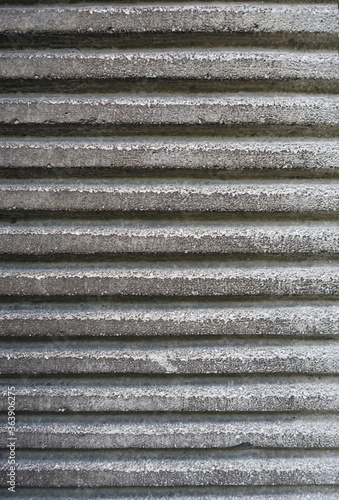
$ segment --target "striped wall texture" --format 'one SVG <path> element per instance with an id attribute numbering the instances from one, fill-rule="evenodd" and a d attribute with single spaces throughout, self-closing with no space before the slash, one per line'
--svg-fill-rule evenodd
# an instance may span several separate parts
<path id="1" fill-rule="evenodd" d="M 338 9 L 335 3 L 245 3 L 183 2 L 114 2 L 0 1 L 0 246 L 1 426 L 1 498 L 35 499 L 200 500 L 334 500 L 339 498 L 339 345 L 339 271 L 338 262 L 339 238 L 338 57 L 337 53 Z M 7 387 L 16 387 L 16 494 L 7 491 L 8 454 Z"/>

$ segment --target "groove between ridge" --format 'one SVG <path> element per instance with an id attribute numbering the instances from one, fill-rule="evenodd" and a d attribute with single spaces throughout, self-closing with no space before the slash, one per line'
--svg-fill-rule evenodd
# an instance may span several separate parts
<path id="1" fill-rule="evenodd" d="M 170 495 L 179 497 L 182 500 L 224 500 L 226 492 L 228 500 L 239 500 L 239 495 L 241 495 L 241 500 L 252 500 L 253 496 L 250 492 L 254 486 L 205 486 L 192 487 L 188 486 L 172 487 L 140 487 L 127 487 L 123 488 L 119 487 L 77 488 L 36 488 L 32 487 L 26 488 L 20 488 L 20 492 L 17 493 L 17 498 L 21 500 L 45 500 L 47 496 L 55 500 L 112 500 L 112 498 L 119 500 L 145 500 L 145 495 L 152 495 L 152 500 L 167 500 Z M 326 495 L 326 500 L 337 500 L 337 487 L 325 485 L 319 486 L 316 485 L 310 486 L 301 485 L 297 486 L 273 486 L 269 485 L 264 487 L 256 486 L 256 492 L 259 496 L 260 500 L 272 500 L 272 495 L 275 500 L 290 500 L 292 494 L 294 500 L 324 500 L 324 495 Z M 10 500 L 13 496 L 8 491 L 0 489 L 4 500 Z"/>

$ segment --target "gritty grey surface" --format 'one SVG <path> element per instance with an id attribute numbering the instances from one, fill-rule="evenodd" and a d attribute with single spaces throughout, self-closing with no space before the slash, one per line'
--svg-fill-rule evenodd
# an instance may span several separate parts
<path id="1" fill-rule="evenodd" d="M 83 224 L 47 225 L 28 224 L 0 225 L 0 254 L 19 255 L 77 254 L 81 255 L 148 254 L 207 254 L 211 253 L 226 254 L 238 253 L 243 254 L 303 254 L 310 255 L 325 254 L 336 255 L 339 250 L 339 228 L 337 223 L 326 223 L 321 223 L 288 225 L 283 223 L 277 224 L 228 224 L 227 228 L 220 224 L 213 227 L 209 224 L 192 226 L 163 224 L 159 227 L 149 224 L 146 230 L 126 225 L 122 228 L 111 223 L 105 225 Z"/>
<path id="2" fill-rule="evenodd" d="M 236 304 L 224 303 L 209 305 L 203 300 L 197 304 L 181 302 L 180 306 L 168 303 L 164 306 L 155 306 L 146 301 L 145 305 L 135 304 L 127 305 L 116 303 L 109 305 L 104 303 L 95 305 L 86 303 L 78 306 L 70 305 L 33 304 L 25 305 L 13 303 L 12 306 L 2 307 L 0 311 L 0 336 L 12 335 L 16 337 L 61 337 L 110 336 L 123 337 L 176 336 L 174 337 L 199 335 L 206 336 L 216 335 L 231 336 L 259 336 L 278 337 L 283 336 L 292 337 L 336 337 L 339 333 L 339 306 L 335 303 L 307 305 L 289 301 L 284 305 L 271 301 L 264 307 L 261 302 L 256 304 Z"/>
<path id="3" fill-rule="evenodd" d="M 18 378 L 10 377 L 9 382 L 16 385 L 16 404 L 18 412 L 57 412 L 62 414 L 66 412 L 226 412 L 289 412 L 322 411 L 337 412 L 339 408 L 338 377 L 330 376 L 323 377 L 294 375 L 266 378 L 234 376 L 204 377 L 177 377 L 172 379 L 159 375 L 154 379 L 140 377 L 109 377 L 102 379 L 94 378 L 94 380 L 59 377 L 58 380 L 50 378 L 30 379 L 30 385 L 25 384 Z M 0 403 L 1 412 L 7 410 L 7 402 L 4 397 Z M 2 391 L 7 391 L 8 384 L 0 386 Z"/>
<path id="4" fill-rule="evenodd" d="M 217 487 L 213 486 L 192 488 L 193 487 L 131 488 L 78 488 L 74 489 L 60 488 L 41 488 L 37 489 L 33 488 L 21 488 L 16 494 L 16 498 L 28 500 L 45 499 L 47 494 L 52 500 L 99 500 L 176 500 L 180 497 L 180 500 L 289 500 L 293 497 L 293 500 L 337 500 L 337 490 L 336 486 L 266 486 L 262 487 L 242 486 L 235 487 L 229 486 L 223 486 Z M 8 500 L 12 498 L 7 491 L 3 491 L 3 499 Z"/>
<path id="5" fill-rule="evenodd" d="M 129 265 L 96 264 L 95 266 L 84 263 L 81 267 L 74 265 L 3 265 L 0 271 L 0 293 L 4 296 L 36 296 L 40 297 L 59 296 L 161 296 L 165 297 L 178 296 L 269 296 L 273 297 L 296 296 L 312 297 L 316 296 L 333 297 L 339 294 L 339 268 L 337 264 L 285 265 L 245 265 L 228 263 L 228 264 L 201 266 L 185 264 L 167 264 L 152 266 L 146 264 L 141 266 Z"/>
<path id="6" fill-rule="evenodd" d="M 316 173 L 322 174 L 339 172 L 339 148 L 337 140 L 298 140 L 251 140 L 233 141 L 229 139 L 219 140 L 202 138 L 198 140 L 178 140 L 136 139 L 132 137 L 124 140 L 85 140 L 81 139 L 39 140 L 0 140 L 0 165 L 5 168 L 14 168 L 23 167 L 29 172 L 39 167 L 50 173 L 53 166 L 68 172 L 69 168 L 96 169 L 109 168 L 114 172 L 120 168 L 133 169 L 137 176 L 139 171 L 152 170 L 163 172 L 167 169 L 176 170 L 186 169 L 195 172 L 212 170 L 239 173 L 243 171 L 273 173 L 297 171 L 301 174 Z"/>
<path id="7" fill-rule="evenodd" d="M 53 6 L 46 8 L 42 6 L 33 8 L 7 8 L 0 11 L 1 17 L 0 32 L 5 33 L 82 33 L 151 32 L 170 32 L 174 31 L 201 32 L 262 32 L 266 33 L 295 32 L 303 33 L 308 32 L 337 33 L 337 9 L 334 4 L 316 5 L 303 5 L 244 3 L 246 4 L 198 3 L 197 4 L 161 5 L 105 5 Z"/>
<path id="8" fill-rule="evenodd" d="M 35 485 L 37 480 L 43 486 L 55 487 L 59 486 L 73 486 L 75 476 L 77 486 L 137 486 L 181 486 L 184 480 L 187 485 L 260 485 L 271 484 L 273 475 L 275 484 L 325 484 L 329 485 L 336 484 L 338 463 L 338 457 L 329 452 L 326 457 L 270 458 L 245 459 L 235 458 L 233 460 L 220 458 L 201 459 L 197 457 L 190 460 L 184 458 L 174 459 L 155 458 L 151 459 L 142 458 L 128 461 L 123 459 L 117 459 L 113 456 L 108 459 L 96 460 L 90 457 L 74 461 L 69 459 L 57 462 L 47 459 L 31 461 L 19 461 L 17 471 L 18 479 L 23 486 Z"/>
<path id="9" fill-rule="evenodd" d="M 204 416 L 186 415 L 181 417 L 170 415 L 155 416 L 125 415 L 98 417 L 100 416 L 84 416 L 75 423 L 73 417 L 65 415 L 41 416 L 37 419 L 35 415 L 19 417 L 16 430 L 18 448 L 53 449 L 118 449 L 131 448 L 162 449 L 173 448 L 177 449 L 188 448 L 230 448 L 243 446 L 269 449 L 328 448 L 337 448 L 339 443 L 339 422 L 337 416 L 313 416 L 305 415 L 301 417 L 296 414 L 291 415 L 278 413 L 270 416 L 246 415 L 210 415 L 208 419 Z M 6 445 L 7 427 L 0 426 L 0 442 Z"/>
<path id="10" fill-rule="evenodd" d="M 337 213 L 339 208 L 339 180 L 313 181 L 260 181 L 178 180 L 148 180 L 150 181 L 124 179 L 111 181 L 83 180 L 75 181 L 71 179 L 58 181 L 51 180 L 31 181 L 3 181 L 0 185 L 0 210 L 12 213 L 25 210 L 29 211 L 74 212 L 140 212 L 155 212 L 159 213 L 182 212 L 198 212 L 203 213 L 212 212 L 216 215 L 221 212 L 272 213 Z M 188 233 L 195 230 L 187 227 Z M 16 231 L 14 226 L 12 232 Z"/>
<path id="11" fill-rule="evenodd" d="M 45 499 L 47 494 L 49 499 L 58 500 L 99 500 L 172 500 L 180 498 L 180 500 L 289 500 L 293 497 L 293 500 L 337 500 L 337 490 L 336 486 L 268 486 L 260 487 L 242 486 L 238 487 L 226 486 L 216 487 L 212 486 L 192 488 L 193 487 L 147 488 L 83 488 L 79 489 L 55 488 L 42 488 L 38 489 L 32 488 L 21 488 L 16 494 L 16 498 L 28 500 Z M 3 499 L 8 500 L 12 498 L 7 491 L 3 491 Z"/>
<path id="12" fill-rule="evenodd" d="M 237 373 L 245 374 L 256 373 L 306 373 L 334 374 L 339 373 L 339 346 L 337 341 L 293 341 L 268 342 L 249 341 L 205 342 L 199 341 L 193 342 L 182 341 L 178 343 L 170 342 L 119 343 L 115 342 L 108 344 L 86 341 L 86 348 L 79 346 L 78 342 L 68 343 L 58 346 L 35 342 L 33 348 L 23 344 L 3 344 L 0 353 L 1 373 L 27 375 L 69 373 L 80 374 L 113 373 L 142 374 L 214 374 Z"/>
<path id="13" fill-rule="evenodd" d="M 87 124 L 96 125 L 107 124 L 176 125 L 210 124 L 229 125 L 235 124 L 325 125 L 339 125 L 339 100 L 337 96 L 325 95 L 314 95 L 270 96 L 252 95 L 244 97 L 233 95 L 206 97 L 143 97 L 136 95 L 129 97 L 116 97 L 112 96 L 94 97 L 4 97 L 0 98 L 0 123 L 13 125 L 22 124 Z"/>
<path id="14" fill-rule="evenodd" d="M 336 80 L 333 86 L 338 85 L 339 73 L 339 59 L 337 53 L 329 51 L 325 52 L 317 51 L 310 53 L 288 51 L 270 50 L 263 51 L 257 50 L 238 51 L 234 50 L 218 50 L 214 51 L 209 50 L 151 51 L 138 52 L 134 51 L 119 52 L 109 51 L 83 52 L 77 53 L 64 51 L 60 52 L 53 51 L 47 52 L 5 52 L 0 54 L 0 78 L 17 79 L 72 79 L 145 78 L 200 79 L 217 79 L 232 80 L 255 79 L 270 80 L 297 79 Z"/>
<path id="15" fill-rule="evenodd" d="M 209 500 L 333 500 L 338 498 L 339 323 L 338 210 L 338 57 L 335 52 L 339 13 L 335 4 L 262 3 L 112 4 L 59 5 L 47 0 L 45 5 L 0 7 L 0 169 L 0 253 L 3 261 L 0 272 L 0 369 L 2 373 L 0 409 L 4 416 L 8 408 L 7 389 L 16 387 L 17 499 Z M 0 496 L 6 500 L 7 421 L 0 422 Z"/>

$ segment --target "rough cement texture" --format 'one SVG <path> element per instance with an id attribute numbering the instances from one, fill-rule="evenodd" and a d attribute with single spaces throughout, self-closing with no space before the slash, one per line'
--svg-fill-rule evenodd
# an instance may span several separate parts
<path id="1" fill-rule="evenodd" d="M 339 250 L 339 228 L 337 223 L 296 224 L 292 226 L 285 224 L 250 224 L 240 223 L 228 224 L 227 228 L 222 225 L 198 224 L 189 228 L 185 225 L 163 225 L 153 227 L 150 223 L 146 229 L 141 229 L 137 226 L 120 228 L 108 222 L 106 225 L 88 224 L 85 229 L 83 224 L 47 225 L 0 225 L 0 254 L 23 255 L 73 254 L 77 255 L 152 254 L 234 254 L 293 254 L 310 255 L 325 254 L 336 255 Z"/>
<path id="2" fill-rule="evenodd" d="M 149 303 L 125 305 L 118 302 L 111 304 L 101 303 L 94 305 L 90 303 L 75 305 L 52 305 L 47 303 L 22 305 L 14 302 L 11 306 L 3 307 L 0 311 L 0 336 L 12 335 L 16 337 L 80 337 L 125 336 L 129 337 L 156 336 L 213 336 L 217 335 L 243 337 L 249 336 L 288 337 L 336 337 L 339 333 L 339 306 L 335 303 L 307 305 L 289 301 L 284 305 L 272 301 L 264 308 L 262 303 L 252 304 L 206 303 L 206 298 L 196 304 L 181 302 L 180 306 L 169 302 L 161 306 L 155 306 Z"/>
<path id="3" fill-rule="evenodd" d="M 339 97 L 330 95 L 282 96 L 270 96 L 252 95 L 248 97 L 231 96 L 213 97 L 141 97 L 137 96 L 127 97 L 16 97 L 4 97 L 0 99 L 0 123 L 12 125 L 25 124 L 67 124 L 98 125 L 102 124 L 179 125 L 198 125 L 207 124 L 230 125 L 234 124 L 279 125 L 339 125 Z"/>
<path id="4" fill-rule="evenodd" d="M 337 416 L 325 417 L 324 415 L 316 417 L 307 415 L 300 417 L 296 414 L 279 414 L 270 416 L 246 415 L 210 415 L 208 419 L 203 416 L 187 415 L 179 417 L 171 415 L 147 417 L 126 414 L 115 416 L 84 416 L 75 423 L 73 417 L 64 415 L 42 416 L 37 424 L 35 416 L 18 417 L 17 431 L 17 448 L 78 449 L 89 449 L 98 448 L 105 449 L 144 448 L 148 449 L 187 448 L 217 448 L 252 447 L 268 449 L 329 448 L 339 447 L 339 422 Z M 6 443 L 7 428 L 3 425 L 0 429 L 0 442 Z"/>
<path id="5" fill-rule="evenodd" d="M 338 377 L 300 376 L 283 376 L 266 378 L 236 376 L 202 377 L 176 377 L 172 379 L 159 375 L 155 378 L 143 377 L 110 377 L 106 375 L 104 379 L 97 377 L 93 380 L 61 377 L 57 380 L 49 377 L 36 379 L 31 378 L 29 386 L 18 379 L 11 376 L 10 380 L 16 385 L 16 396 L 17 412 L 56 412 L 62 414 L 66 412 L 213 412 L 290 412 L 321 411 L 337 412 L 339 408 Z M 7 410 L 5 398 L 0 403 L 1 412 Z M 0 388 L 7 391 L 7 384 Z"/>
<path id="6" fill-rule="evenodd" d="M 112 453 L 108 456 L 102 452 L 103 457 L 94 458 L 95 454 L 88 456 L 82 451 L 82 456 L 76 455 L 73 459 L 69 458 L 55 462 L 43 454 L 39 461 L 38 457 L 33 461 L 22 460 L 18 465 L 18 479 L 23 486 L 35 485 L 37 481 L 43 486 L 47 487 L 74 486 L 74 475 L 76 475 L 78 486 L 141 486 L 181 486 L 183 482 L 190 486 L 207 485 L 264 485 L 272 483 L 272 476 L 276 485 L 289 484 L 317 484 L 336 484 L 339 463 L 337 455 L 329 451 L 326 456 L 319 454 L 306 458 L 301 455 L 289 458 L 283 456 L 250 458 L 238 457 L 235 453 L 229 457 L 219 456 L 201 459 L 198 452 L 189 459 L 185 457 L 157 457 L 147 458 L 143 455 L 131 457 L 127 460 L 123 453 Z M 0 469 L 3 476 L 4 471 Z"/>
<path id="7" fill-rule="evenodd" d="M 16 493 L 16 497 L 21 500 L 45 500 L 47 494 L 49 499 L 58 500 L 161 500 L 175 499 L 186 500 L 289 500 L 293 497 L 293 500 L 337 500 L 337 490 L 336 486 L 307 486 L 303 485 L 295 486 L 278 486 L 273 486 L 256 487 L 248 486 L 239 486 L 235 487 L 229 486 L 185 487 L 123 488 L 116 488 L 112 487 L 108 488 L 41 488 L 37 489 L 33 488 L 22 488 Z M 9 500 L 13 497 L 8 495 L 8 492 L 4 490 L 2 499 Z"/>
<path id="8" fill-rule="evenodd" d="M 2 18 L 0 26 L 0 33 L 84 33 L 148 32 L 170 32 L 174 31 L 201 32 L 240 32 L 279 33 L 283 32 L 314 33 L 318 32 L 327 33 L 337 33 L 337 10 L 335 4 L 316 5 L 260 4 L 256 3 L 236 4 L 229 5 L 220 3 L 216 5 L 206 3 L 184 5 L 116 5 L 108 6 L 98 5 L 61 6 L 26 8 L 10 8 L 1 12 Z"/>
<path id="9" fill-rule="evenodd" d="M 72 500 L 338 500 L 339 321 L 339 235 L 338 60 L 336 51 L 339 12 L 335 4 L 228 3 L 124 4 L 117 2 L 103 5 L 85 0 L 82 6 L 66 0 L 61 5 L 52 0 L 25 9 L 25 0 L 0 9 L 0 216 L 0 278 L 1 394 L 16 386 L 17 498 Z M 0 424 L 0 497 L 6 499 L 7 421 Z M 0 398 L 0 411 L 7 413 L 8 396 Z"/>
<path id="10" fill-rule="evenodd" d="M 99 181 L 95 180 L 89 181 L 80 180 L 76 182 L 71 179 L 59 181 L 3 181 L 0 187 L 0 210 L 15 214 L 20 211 L 70 212 L 119 212 L 156 212 L 160 219 L 160 213 L 179 212 L 196 212 L 200 213 L 215 212 L 216 217 L 220 212 L 243 213 L 292 213 L 307 214 L 336 213 L 339 209 L 339 180 L 314 181 L 247 181 L 188 180 L 151 180 L 145 181 L 128 179 Z"/>
<path id="11" fill-rule="evenodd" d="M 133 51 L 121 53 L 112 51 L 108 52 L 49 52 L 33 53 L 29 52 L 17 53 L 4 53 L 0 55 L 0 78 L 15 79 L 66 79 L 153 78 L 184 79 L 260 80 L 308 79 L 325 80 L 333 80 L 336 86 L 339 77 L 338 56 L 336 52 L 316 52 L 312 53 L 279 51 L 275 50 L 260 51 L 256 50 L 238 51 L 233 50 L 229 51 L 194 50 L 188 51 L 159 51 L 138 52 Z"/>
<path id="12" fill-rule="evenodd" d="M 319 297 L 333 297 L 339 294 L 339 269 L 336 264 L 322 265 L 317 264 L 305 265 L 290 264 L 284 265 L 244 265 L 236 262 L 217 265 L 166 264 L 153 266 L 147 264 L 138 266 L 132 265 L 90 264 L 76 265 L 4 265 L 0 271 L 0 293 L 4 296 L 41 297 L 66 296 L 161 296 L 165 297 L 178 296 L 270 296 L 274 298 L 290 296 Z"/>
<path id="13" fill-rule="evenodd" d="M 66 173 L 70 168 L 87 169 L 94 168 L 98 169 L 109 168 L 114 172 L 119 169 L 132 169 L 137 174 L 141 171 L 154 170 L 164 174 L 168 170 L 190 170 L 197 173 L 211 170 L 240 173 L 244 171 L 274 174 L 296 172 L 303 175 L 314 174 L 323 175 L 327 173 L 335 174 L 339 169 L 339 148 L 337 140 L 286 140 L 282 141 L 261 139 L 236 141 L 227 139 L 217 141 L 213 139 L 185 140 L 134 139 L 129 137 L 128 140 L 95 140 L 87 141 L 82 139 L 38 140 L 0 140 L 0 166 L 6 168 L 24 168 L 32 174 L 35 168 L 44 168 L 46 173 L 51 173 L 51 167 L 61 169 Z"/>
<path id="14" fill-rule="evenodd" d="M 108 345 L 88 342 L 85 348 L 79 346 L 77 342 L 60 346 L 39 344 L 32 347 L 18 344 L 14 347 L 3 343 L 0 355 L 1 373 L 27 375 L 69 373 L 80 374 L 113 373 L 142 374 L 215 374 L 238 373 L 242 374 L 261 373 L 310 373 L 331 374 L 339 373 L 339 346 L 336 340 L 330 341 L 294 341 L 292 345 L 288 342 L 258 344 L 258 341 L 250 342 L 204 343 L 200 340 L 194 343 L 155 343 L 121 344 L 115 342 Z"/>

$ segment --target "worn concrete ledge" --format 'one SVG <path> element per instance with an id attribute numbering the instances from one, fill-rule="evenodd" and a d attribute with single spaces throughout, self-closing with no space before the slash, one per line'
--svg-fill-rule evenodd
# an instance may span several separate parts
<path id="1" fill-rule="evenodd" d="M 0 353 L 1 373 L 28 375 L 69 373 L 80 374 L 126 373 L 131 374 L 216 374 L 237 373 L 241 374 L 262 373 L 294 373 L 309 374 L 313 373 L 334 374 L 339 373 L 339 345 L 335 340 L 317 341 L 294 341 L 292 345 L 288 341 L 276 343 L 265 341 L 264 345 L 257 342 L 211 342 L 203 344 L 201 340 L 196 342 L 164 343 L 134 343 L 123 344 L 115 342 L 106 345 L 87 341 L 85 348 L 73 342 L 62 345 L 34 344 L 34 346 L 18 344 L 3 344 Z"/>
<path id="2" fill-rule="evenodd" d="M 0 33 L 71 33 L 75 34 L 84 33 L 165 32 L 245 32 L 254 33 L 259 32 L 270 33 L 291 32 L 304 33 L 308 32 L 317 33 L 337 33 L 337 9 L 335 5 L 330 3 L 324 5 L 310 4 L 301 5 L 275 4 L 270 5 L 252 3 L 240 4 L 217 4 L 165 5 L 156 5 L 92 6 L 61 6 L 25 8 L 6 8 L 1 11 Z"/>
<path id="3" fill-rule="evenodd" d="M 259 448 L 276 448 L 280 449 L 307 448 L 339 448 L 339 423 L 336 417 L 312 417 L 305 415 L 301 418 L 297 415 L 289 417 L 281 414 L 267 418 L 264 413 L 261 417 L 248 415 L 245 420 L 243 416 L 223 416 L 195 417 L 191 415 L 179 418 L 170 416 L 154 417 L 150 421 L 143 417 L 131 415 L 101 418 L 97 417 L 83 416 L 80 421 L 74 422 L 74 417 L 61 416 L 41 417 L 36 423 L 36 416 L 19 417 L 16 428 L 17 448 L 84 449 L 144 448 L 148 449 L 185 448 L 231 448 L 243 446 Z M 0 442 L 7 445 L 7 427 L 0 425 Z"/>
<path id="4" fill-rule="evenodd" d="M 224 377 L 220 376 L 212 382 L 186 378 L 172 381 L 166 377 L 163 381 L 159 375 L 154 379 L 147 378 L 145 382 L 138 377 L 132 382 L 120 381 L 119 377 L 92 382 L 85 380 L 80 381 L 70 379 L 54 380 L 50 378 L 36 382 L 32 378 L 29 385 L 23 384 L 22 380 L 11 377 L 11 383 L 16 386 L 16 408 L 18 412 L 61 412 L 189 412 L 256 412 L 339 411 L 338 379 L 334 377 L 317 377 L 299 381 L 297 377 L 290 378 L 281 376 L 277 379 L 269 378 L 258 382 L 254 377 L 250 379 Z M 7 399 L 2 398 L 0 405 L 1 411 L 7 411 Z M 7 392 L 8 383 L 0 389 Z"/>
<path id="5" fill-rule="evenodd" d="M 47 226 L 40 224 L 0 224 L 0 254 L 15 255 L 38 255 L 61 254 L 83 255 L 148 254 L 234 254 L 305 254 L 310 255 L 325 254 L 336 255 L 339 251 L 339 227 L 337 223 L 322 223 L 303 224 L 260 224 L 229 223 L 226 228 L 221 224 L 205 225 L 193 224 L 187 229 L 187 225 L 149 224 L 147 229 L 125 225 L 123 229 L 113 223 L 101 224 L 65 224 L 61 225 L 55 224 Z"/>
<path id="6" fill-rule="evenodd" d="M 321 95 L 297 96 L 253 95 L 246 97 L 231 96 L 215 97 L 141 97 L 136 95 L 129 97 L 20 97 L 4 97 L 0 99 L 0 123 L 11 125 L 28 124 L 65 125 L 69 124 L 90 125 L 133 125 L 240 125 L 244 124 L 265 125 L 325 125 L 334 126 L 339 124 L 338 104 L 339 100 L 336 96 Z"/>
<path id="7" fill-rule="evenodd" d="M 293 302 L 283 306 L 272 303 L 268 307 L 239 304 L 235 307 L 229 304 L 215 306 L 183 304 L 181 308 L 170 303 L 163 307 L 159 306 L 155 307 L 147 302 L 143 307 L 139 303 L 129 307 L 120 304 L 108 305 L 86 305 L 86 310 L 82 307 L 41 304 L 35 307 L 16 304 L 1 308 L 0 313 L 0 336 L 12 335 L 16 337 L 44 337 L 123 336 L 157 336 L 226 335 L 235 336 L 263 335 L 271 337 L 289 336 L 314 337 L 320 336 L 331 337 L 339 335 L 339 306 L 331 304 L 327 305 L 301 305 Z"/>
<path id="8" fill-rule="evenodd" d="M 20 500 L 45 500 L 47 497 L 52 500 L 141 500 L 167 500 L 172 497 L 182 500 L 224 500 L 227 493 L 227 500 L 292 500 L 337 500 L 337 486 L 310 486 L 300 485 L 298 486 L 256 486 L 253 495 L 249 492 L 254 490 L 252 486 L 232 486 L 164 487 L 141 487 L 133 488 L 129 487 L 123 488 L 119 487 L 93 488 L 21 488 L 16 493 L 16 498 Z M 11 500 L 14 494 L 0 488 L 3 500 Z"/>
<path id="9" fill-rule="evenodd" d="M 304 52 L 271 50 L 261 51 L 255 50 L 239 51 L 183 50 L 177 51 L 161 50 L 157 51 L 129 51 L 124 52 L 110 51 L 83 52 L 77 53 L 67 51 L 21 52 L 0 52 L 0 78 L 9 79 L 85 79 L 151 78 L 225 80 L 282 80 L 286 79 L 339 80 L 338 56 L 336 52 Z"/>
<path id="10" fill-rule="evenodd" d="M 286 296 L 319 297 L 330 297 L 337 296 L 339 292 L 339 267 L 333 264 L 325 265 L 255 265 L 244 266 L 239 263 L 215 265 L 204 264 L 199 266 L 178 263 L 172 264 L 129 266 L 96 264 L 95 266 L 84 264 L 80 267 L 67 264 L 63 265 L 15 265 L 3 265 L 0 271 L 0 294 L 4 296 L 36 296 L 40 297 L 61 296 L 184 296 L 261 296 L 282 297 Z"/>
<path id="11" fill-rule="evenodd" d="M 128 454 L 121 452 L 101 452 L 93 453 L 82 450 L 81 454 L 69 452 L 68 458 L 54 463 L 46 453 L 41 452 L 31 459 L 22 459 L 18 461 L 16 473 L 18 484 L 22 486 L 35 486 L 38 482 L 42 487 L 107 486 L 165 486 L 261 485 L 272 484 L 272 476 L 276 485 L 338 485 L 337 474 L 339 463 L 338 455 L 334 452 L 313 452 L 306 458 L 300 452 L 288 458 L 283 453 L 263 453 L 252 458 L 245 457 L 240 453 L 211 453 L 209 457 L 205 457 L 199 452 L 187 452 L 183 458 L 182 452 L 166 456 L 165 452 L 146 458 L 143 452 Z M 1 483 L 4 484 L 6 468 L 1 466 Z M 21 456 L 27 456 L 22 451 Z"/>
<path id="12" fill-rule="evenodd" d="M 94 168 L 98 169 L 109 168 L 114 171 L 120 168 L 133 169 L 137 172 L 145 170 L 165 171 L 165 169 L 179 170 L 183 169 L 195 171 L 223 170 L 227 172 L 262 171 L 275 173 L 297 171 L 303 174 L 316 172 L 325 173 L 339 171 L 339 148 L 337 140 L 318 139 L 310 141 L 245 140 L 235 142 L 225 139 L 221 141 L 201 139 L 197 140 L 159 140 L 155 139 L 143 140 L 128 137 L 128 140 L 55 140 L 0 140 L 0 166 L 4 168 L 24 168 L 31 172 L 34 168 L 43 168 L 48 171 L 55 167 L 66 171 L 71 168 L 89 169 Z"/>
<path id="13" fill-rule="evenodd" d="M 181 212 L 280 213 L 297 213 L 301 214 L 316 213 L 337 213 L 339 209 L 339 182 L 335 180 L 318 182 L 310 180 L 289 182 L 279 181 L 243 181 L 195 180 L 175 181 L 155 180 L 141 181 L 143 180 L 127 180 L 85 181 L 66 180 L 62 181 L 46 180 L 32 182 L 22 181 L 5 181 L 0 184 L 0 210 L 15 213 L 21 211 L 67 212 L 119 212 L 154 212 L 158 213 Z"/>
<path id="14" fill-rule="evenodd" d="M 295 486 L 271 486 L 269 485 L 264 487 L 256 486 L 254 492 L 252 486 L 223 486 L 217 487 L 213 486 L 183 487 L 164 487 L 160 488 L 154 487 L 120 488 L 122 487 L 90 488 L 38 488 L 21 488 L 16 493 L 16 498 L 20 500 L 45 500 L 47 497 L 52 500 L 141 500 L 167 500 L 172 497 L 182 500 L 225 500 L 225 494 L 227 494 L 227 500 L 292 500 L 337 500 L 337 486 L 316 486 L 318 485 L 308 486 L 303 485 Z M 3 500 L 11 500 L 13 495 L 6 490 L 0 489 Z M 253 490 L 253 494 L 249 493 Z"/>

